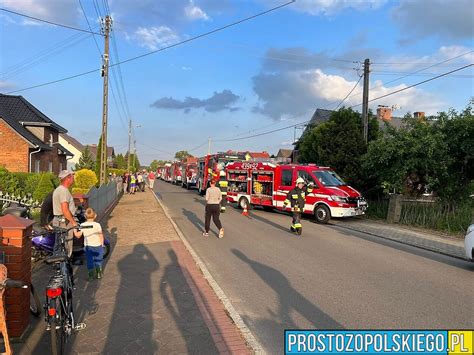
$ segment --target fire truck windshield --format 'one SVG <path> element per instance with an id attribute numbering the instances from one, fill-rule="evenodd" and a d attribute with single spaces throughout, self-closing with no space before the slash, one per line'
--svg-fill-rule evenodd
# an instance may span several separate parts
<path id="1" fill-rule="evenodd" d="M 327 186 L 337 186 L 346 185 L 346 184 L 334 171 L 326 170 L 322 170 L 318 171 L 313 171 L 313 173 L 322 185 Z"/>

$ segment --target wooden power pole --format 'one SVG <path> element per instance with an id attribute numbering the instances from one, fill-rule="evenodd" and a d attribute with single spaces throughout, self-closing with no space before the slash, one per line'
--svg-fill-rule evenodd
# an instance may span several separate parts
<path id="1" fill-rule="evenodd" d="M 131 153 L 131 146 L 132 126 L 132 122 L 130 118 L 129 123 L 129 130 L 128 135 L 129 133 L 128 151 L 127 169 L 127 172 L 130 172 Z"/>
<path id="2" fill-rule="evenodd" d="M 368 140 L 368 106 L 369 84 L 369 73 L 370 61 L 369 59 L 365 59 L 364 64 L 364 71 L 363 94 L 362 113 L 363 129 L 363 133 L 364 139 L 367 144 Z"/>
<path id="3" fill-rule="evenodd" d="M 99 181 L 101 185 L 106 183 L 107 177 L 107 129 L 108 107 L 108 80 L 109 58 L 109 34 L 111 29 L 112 21 L 111 16 L 105 16 L 105 25 L 103 30 L 105 39 L 104 53 L 103 60 L 102 71 L 102 75 L 104 79 L 103 84 L 103 104 L 102 127 L 102 139 L 100 169 L 100 176 Z"/>

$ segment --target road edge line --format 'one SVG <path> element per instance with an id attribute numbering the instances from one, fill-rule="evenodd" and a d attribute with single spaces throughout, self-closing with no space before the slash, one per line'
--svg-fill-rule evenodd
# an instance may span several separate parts
<path id="1" fill-rule="evenodd" d="M 230 317 L 241 333 L 247 343 L 255 354 L 265 354 L 261 346 L 250 330 L 245 324 L 240 316 L 232 305 L 230 301 L 208 270 L 204 263 L 191 246 L 180 229 L 170 216 L 167 208 L 154 192 L 152 191 L 155 198 L 163 210 L 166 216 L 173 226 L 173 227 L 186 248 L 193 258 L 196 264 L 220 301 L 221 301 Z"/>

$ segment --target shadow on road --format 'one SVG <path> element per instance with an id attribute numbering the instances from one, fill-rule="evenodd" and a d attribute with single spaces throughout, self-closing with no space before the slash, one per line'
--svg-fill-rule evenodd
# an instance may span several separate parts
<path id="1" fill-rule="evenodd" d="M 139 244 L 134 247 L 132 252 L 122 258 L 117 264 L 121 279 L 119 287 L 117 291 L 112 317 L 108 331 L 107 340 L 103 352 L 106 353 L 121 353 L 127 348 L 124 348 L 124 338 L 128 338 L 129 342 L 133 347 L 127 350 L 134 351 L 145 349 L 149 353 L 153 353 L 158 350 L 158 346 L 153 338 L 153 326 L 152 309 L 153 293 L 151 287 L 151 274 L 160 268 L 159 263 L 145 245 Z M 135 345 L 139 343 L 140 347 Z"/>
<path id="2" fill-rule="evenodd" d="M 176 253 L 172 250 L 168 250 L 168 255 L 170 259 L 170 263 L 166 265 L 163 276 L 160 281 L 160 294 L 167 309 L 184 339 L 186 345 L 187 353 L 191 354 L 197 351 L 201 353 L 217 353 L 217 349 L 211 340 L 203 344 L 203 338 L 208 337 L 210 340 L 210 335 L 207 326 L 202 317 L 195 300 L 193 294 L 188 285 L 178 260 Z"/>
<path id="3" fill-rule="evenodd" d="M 249 213 L 249 215 L 251 218 L 268 225 L 280 230 L 284 231 L 289 233 L 289 227 L 291 223 L 291 216 L 289 216 L 288 221 L 288 228 L 286 228 L 282 226 L 277 223 L 271 221 L 263 217 L 259 216 L 254 213 Z"/>
<path id="4" fill-rule="evenodd" d="M 268 328 L 274 334 L 283 334 L 284 329 L 295 329 L 301 327 L 294 322 L 291 314 L 295 312 L 308 321 L 312 327 L 319 329 L 343 329 L 342 325 L 325 313 L 296 290 L 292 286 L 287 277 L 279 271 L 271 267 L 251 259 L 237 249 L 232 249 L 233 254 L 243 261 L 248 264 L 259 277 L 274 290 L 278 298 L 279 306 L 277 315 L 270 310 L 269 311 L 273 319 L 262 319 L 256 322 L 265 323 Z"/>
<path id="5" fill-rule="evenodd" d="M 183 214 L 200 232 L 201 233 L 203 232 L 205 228 L 204 221 L 204 210 L 203 213 L 203 217 L 202 219 L 200 218 L 193 212 L 184 208 L 182 208 Z M 217 238 L 218 234 L 218 233 L 211 229 L 210 233 L 214 234 Z"/>

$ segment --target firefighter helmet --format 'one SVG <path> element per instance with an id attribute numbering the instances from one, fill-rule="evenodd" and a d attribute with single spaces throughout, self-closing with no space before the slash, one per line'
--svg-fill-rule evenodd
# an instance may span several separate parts
<path id="1" fill-rule="evenodd" d="M 296 184 L 301 184 L 299 183 L 304 184 L 305 183 L 304 179 L 302 179 L 301 177 L 296 180 Z"/>
<path id="2" fill-rule="evenodd" d="M 219 174 L 221 177 L 225 177 L 226 175 L 225 171 L 223 170 L 221 170 Z"/>

